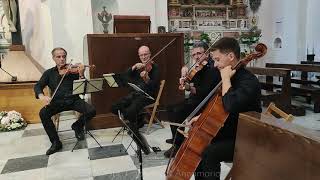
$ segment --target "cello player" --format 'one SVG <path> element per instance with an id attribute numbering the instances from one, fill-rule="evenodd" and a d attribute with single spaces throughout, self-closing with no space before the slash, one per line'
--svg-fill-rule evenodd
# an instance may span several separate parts
<path id="1" fill-rule="evenodd" d="M 259 82 L 255 76 L 244 68 L 241 68 L 236 71 L 231 68 L 233 66 L 240 60 L 240 50 L 239 43 L 234 38 L 224 37 L 217 41 L 213 46 L 210 53 L 213 60 L 215 61 L 214 66 L 218 68 L 220 72 L 222 81 L 222 98 L 224 110 L 230 113 L 225 123 L 216 136 L 203 152 L 202 155 L 202 160 L 198 166 L 194 174 L 196 180 L 220 180 L 220 162 L 225 161 L 232 161 L 233 159 L 234 149 L 239 113 L 249 111 L 253 111 L 262 112 L 260 99 L 261 93 Z M 192 119 L 188 124 L 191 125 L 200 117 L 198 116 Z"/>

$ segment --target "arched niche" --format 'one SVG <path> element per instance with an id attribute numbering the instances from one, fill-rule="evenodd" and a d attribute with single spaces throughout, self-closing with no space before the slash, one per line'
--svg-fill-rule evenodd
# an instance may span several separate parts
<path id="1" fill-rule="evenodd" d="M 118 14 L 119 10 L 119 2 L 116 0 L 107 0 L 109 1 L 103 0 L 92 0 L 91 3 L 92 10 L 93 28 L 93 32 L 96 33 L 103 33 L 103 28 L 104 30 L 102 23 L 99 19 L 98 17 L 98 13 L 102 13 L 105 7 L 105 9 L 107 13 L 111 13 L 112 17 L 112 18 L 108 23 L 107 30 L 108 28 L 108 33 L 113 33 L 113 16 L 114 14 Z"/>
<path id="2" fill-rule="evenodd" d="M 277 49 L 280 48 L 282 48 L 282 39 L 278 37 L 274 39 L 273 43 L 273 47 Z"/>

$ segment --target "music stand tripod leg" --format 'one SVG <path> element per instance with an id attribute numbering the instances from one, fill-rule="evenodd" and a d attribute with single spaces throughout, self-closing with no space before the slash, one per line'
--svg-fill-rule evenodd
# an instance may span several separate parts
<path id="1" fill-rule="evenodd" d="M 84 134 L 86 138 L 86 134 L 89 134 L 99 146 L 101 149 L 102 147 L 101 145 L 92 134 L 87 128 L 87 122 L 85 116 L 85 115 L 87 112 L 85 98 L 85 94 L 87 94 L 87 84 L 89 84 L 94 87 L 96 86 L 93 85 L 85 78 L 83 82 L 84 86 L 84 91 L 81 93 L 82 97 L 83 111 L 86 113 L 83 113 L 84 127 Z M 79 142 L 78 138 L 77 141 L 75 145 L 71 151 L 72 153 L 73 151 Z"/>
<path id="2" fill-rule="evenodd" d="M 124 133 L 124 129 L 125 130 L 123 126 L 117 133 L 113 139 L 112 142 L 114 142 L 114 141 L 120 133 Z"/>
<path id="3" fill-rule="evenodd" d="M 142 164 L 143 164 L 142 152 L 141 147 L 137 145 L 137 151 L 136 152 L 139 160 L 140 172 L 140 179 L 143 180 L 143 168 Z"/>

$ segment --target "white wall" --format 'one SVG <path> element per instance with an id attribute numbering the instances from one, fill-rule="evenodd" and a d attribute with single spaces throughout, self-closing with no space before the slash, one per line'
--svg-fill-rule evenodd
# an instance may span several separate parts
<path id="1" fill-rule="evenodd" d="M 261 42 L 265 42 L 268 47 L 268 53 L 266 57 L 262 58 L 262 61 L 259 66 L 263 66 L 266 62 L 289 63 L 300 63 L 301 60 L 306 59 L 306 22 L 308 18 L 307 13 L 308 0 L 303 1 L 299 0 L 263 0 L 260 9 L 258 13 L 259 19 L 259 26 L 262 30 L 262 35 Z M 282 48 L 274 48 L 273 43 L 274 39 L 278 37 L 282 38 Z"/>
<path id="2" fill-rule="evenodd" d="M 119 7 L 119 11 L 118 11 L 120 15 L 143 15 L 150 16 L 151 24 L 151 32 L 153 33 L 157 32 L 157 27 L 160 26 L 166 26 L 166 31 L 167 29 L 168 22 L 167 9 L 167 0 L 118 0 Z"/>
<path id="3" fill-rule="evenodd" d="M 25 0 L 19 0 L 20 13 L 21 25 L 21 30 L 23 41 L 24 46 L 25 45 L 26 49 L 26 53 L 30 55 L 35 59 L 36 59 L 39 64 L 46 68 L 54 64 L 53 61 L 48 61 L 51 59 L 50 52 L 53 46 L 52 33 L 52 25 L 50 15 L 50 11 L 47 0 L 43 2 L 40 0 L 35 0 L 31 1 Z"/>
<path id="4" fill-rule="evenodd" d="M 307 13 L 308 18 L 307 19 L 307 26 L 306 33 L 307 37 L 306 44 L 308 46 L 310 55 L 312 53 L 312 49 L 314 49 L 314 53 L 316 54 L 315 60 L 320 61 L 320 31 L 319 33 L 320 27 L 320 20 L 318 19 L 320 16 L 320 11 L 319 9 L 320 5 L 320 1 L 318 0 L 308 0 Z"/>
<path id="5" fill-rule="evenodd" d="M 46 69 L 53 66 L 55 64 L 51 59 L 51 55 L 50 53 L 53 48 L 59 46 L 64 47 L 68 52 L 68 59 L 74 59 L 74 62 L 82 62 L 83 48 L 83 38 L 85 34 L 92 33 L 93 25 L 92 26 L 91 4 L 91 0 L 67 0 L 69 1 L 61 0 L 19 0 L 21 23 L 23 42 L 26 48 L 26 53 L 31 55 L 41 66 Z"/>
<path id="6" fill-rule="evenodd" d="M 151 32 L 157 32 L 157 26 L 165 26 L 167 30 L 168 23 L 167 16 L 167 0 L 111 0 L 107 1 L 103 0 L 36 0 L 19 0 L 21 22 L 23 42 L 26 47 L 26 53 L 30 55 L 42 66 L 46 69 L 54 65 L 50 53 L 53 47 L 62 46 L 68 51 L 68 59 L 74 59 L 74 62 L 83 62 L 83 38 L 85 34 L 96 33 L 102 33 L 102 28 L 96 19 L 97 13 L 102 11 L 102 9 L 97 12 L 92 12 L 92 2 L 96 6 L 103 5 L 103 3 L 114 4 L 113 6 L 106 6 L 108 12 L 109 10 L 112 14 L 127 15 L 145 15 L 150 16 L 151 22 Z M 109 31 L 112 32 L 113 23 L 109 25 Z M 96 23 L 92 23 L 94 19 Z"/>

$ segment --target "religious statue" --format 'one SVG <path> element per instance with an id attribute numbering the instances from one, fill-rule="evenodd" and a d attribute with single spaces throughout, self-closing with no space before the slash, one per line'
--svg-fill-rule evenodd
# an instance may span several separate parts
<path id="1" fill-rule="evenodd" d="M 9 25 L 9 28 L 10 32 L 17 32 L 16 26 L 17 18 L 17 5 L 16 0 L 2 0 L 2 4 L 5 15 Z"/>
<path id="2" fill-rule="evenodd" d="M 103 31 L 104 33 L 108 33 L 108 25 L 109 21 L 113 18 L 112 17 L 111 13 L 109 13 L 106 11 L 106 7 L 104 5 L 103 7 L 103 11 L 100 13 L 98 13 L 98 17 L 99 21 L 103 22 L 102 23 L 103 29 L 104 27 Z"/>

